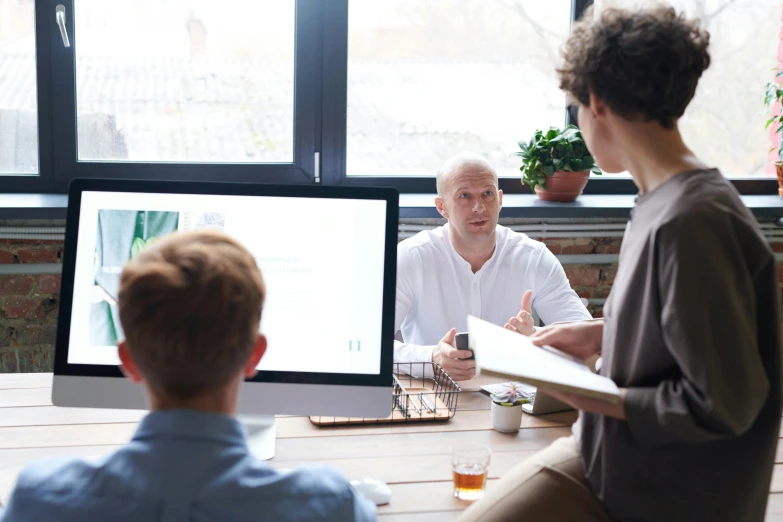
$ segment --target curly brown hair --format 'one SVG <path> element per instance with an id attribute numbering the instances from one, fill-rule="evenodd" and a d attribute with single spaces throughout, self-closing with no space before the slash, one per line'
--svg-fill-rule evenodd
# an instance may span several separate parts
<path id="1" fill-rule="evenodd" d="M 616 114 L 627 119 L 642 118 L 646 121 L 656 121 L 666 128 L 672 128 L 676 119 L 681 117 L 694 95 L 699 78 L 710 64 L 709 45 L 709 33 L 701 28 L 697 20 L 689 20 L 670 7 L 658 6 L 635 10 L 608 8 L 593 19 L 593 7 L 587 9 L 581 21 L 575 24 L 572 34 L 562 49 L 564 64 L 557 70 L 560 81 L 560 87 L 583 105 L 588 105 L 591 92 L 605 103 Z"/>

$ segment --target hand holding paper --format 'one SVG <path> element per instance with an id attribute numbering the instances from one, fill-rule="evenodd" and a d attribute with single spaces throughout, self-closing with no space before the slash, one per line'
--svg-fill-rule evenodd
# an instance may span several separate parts
<path id="1" fill-rule="evenodd" d="M 577 410 L 600 414 L 622 420 L 626 420 L 624 409 L 624 400 L 626 388 L 619 388 L 620 394 L 618 402 L 613 404 L 600 399 L 595 399 L 571 393 L 560 392 L 552 389 L 546 389 L 546 393 Z"/>
<path id="2" fill-rule="evenodd" d="M 620 396 L 620 391 L 611 379 L 591 372 L 586 363 L 575 358 L 560 353 L 554 348 L 543 349 L 533 345 L 531 339 L 469 315 L 468 326 L 470 347 L 474 352 L 478 369 L 500 374 L 546 389 L 559 391 L 617 404 Z"/>
<path id="3" fill-rule="evenodd" d="M 540 329 L 531 336 L 532 343 L 537 346 L 550 346 L 581 359 L 586 360 L 596 355 L 600 354 L 603 334 L 603 319 L 594 319 L 582 321 L 555 323 Z"/>

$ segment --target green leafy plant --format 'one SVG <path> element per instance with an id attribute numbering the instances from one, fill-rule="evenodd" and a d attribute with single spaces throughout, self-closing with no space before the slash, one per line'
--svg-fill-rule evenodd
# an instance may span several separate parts
<path id="1" fill-rule="evenodd" d="M 590 171 L 598 176 L 602 173 L 597 166 L 593 157 L 589 152 L 579 129 L 573 125 L 568 125 L 562 130 L 556 127 L 552 127 L 546 132 L 537 130 L 529 142 L 517 142 L 521 150 L 513 154 L 522 158 L 522 165 L 519 169 L 522 173 L 522 183 L 527 184 L 534 188 L 538 186 L 545 189 L 547 178 L 556 171 L 573 172 Z"/>
<path id="2" fill-rule="evenodd" d="M 783 131 L 783 110 L 780 111 L 780 114 L 774 114 L 775 107 L 777 103 L 783 104 L 783 69 L 775 69 L 776 73 L 775 80 L 766 84 L 765 91 L 764 103 L 766 107 L 773 115 L 766 121 L 765 129 L 768 129 L 773 124 L 777 125 L 776 133 L 780 135 Z M 778 159 L 783 161 L 783 136 L 781 136 L 781 146 L 778 147 Z M 770 150 L 774 150 L 774 146 Z"/>
<path id="3" fill-rule="evenodd" d="M 527 403 L 529 402 L 527 395 L 518 384 L 514 383 L 506 384 L 504 389 L 495 393 L 491 394 L 491 398 L 496 404 L 509 407 Z"/>

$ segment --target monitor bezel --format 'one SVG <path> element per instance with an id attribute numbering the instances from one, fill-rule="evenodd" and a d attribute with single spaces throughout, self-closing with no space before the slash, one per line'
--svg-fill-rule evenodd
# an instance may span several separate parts
<path id="1" fill-rule="evenodd" d="M 72 309 L 72 300 L 82 192 L 116 192 L 284 197 L 327 199 L 379 200 L 386 202 L 385 244 L 382 317 L 380 374 L 317 373 L 309 372 L 263 371 L 245 382 L 314 384 L 353 386 L 389 387 L 392 380 L 396 278 L 396 251 L 399 211 L 399 193 L 393 188 L 363 187 L 328 187 L 309 185 L 294 185 L 224 182 L 75 179 L 70 183 L 62 266 L 62 280 L 54 365 L 55 376 L 108 377 L 124 378 L 118 366 L 78 364 L 68 363 Z"/>

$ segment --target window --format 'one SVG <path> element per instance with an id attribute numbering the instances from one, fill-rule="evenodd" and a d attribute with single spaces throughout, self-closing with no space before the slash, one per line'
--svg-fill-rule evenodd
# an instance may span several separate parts
<path id="1" fill-rule="evenodd" d="M 559 53 L 573 22 L 593 0 L 260 0 L 139 0 L 132 3 L 102 0 L 0 0 L 0 192 L 64 192 L 74 177 L 204 180 L 394 187 L 404 193 L 435 193 L 434 174 L 445 159 L 465 149 L 487 156 L 499 170 L 501 187 L 507 194 L 530 191 L 520 184 L 516 141 L 527 141 L 534 131 L 569 122 L 565 96 L 558 88 L 555 69 Z M 712 62 L 681 124 L 687 141 L 703 159 L 719 166 L 743 193 L 775 194 L 771 162 L 777 137 L 765 129 L 764 87 L 783 58 L 780 0 L 664 0 L 703 20 L 712 35 Z M 636 193 L 632 180 L 619 176 L 602 176 L 589 182 L 585 193 Z M 648 3 L 644 0 L 596 0 L 599 9 L 612 4 Z"/>
<path id="2" fill-rule="evenodd" d="M 696 94 L 680 123 L 684 139 L 700 158 L 717 166 L 729 177 L 747 177 L 774 176 L 774 156 L 768 149 L 777 146 L 777 138 L 764 128 L 767 117 L 763 103 L 763 87 L 774 78 L 773 69 L 782 63 L 781 18 L 783 13 L 780 0 L 667 0 L 670 5 L 692 17 L 698 17 L 711 35 L 710 42 L 711 65 L 700 80 Z M 609 5 L 635 5 L 641 0 L 598 0 L 596 5 L 599 9 Z"/>
<path id="3" fill-rule="evenodd" d="M 52 45 L 51 73 L 57 84 L 52 93 L 54 139 L 53 154 L 53 190 L 63 191 L 74 177 L 242 181 L 285 183 L 313 183 L 316 173 L 315 141 L 320 109 L 320 40 L 321 0 L 140 0 L 131 4 L 98 0 L 59 0 L 46 3 L 46 18 L 53 18 L 58 5 L 65 15 L 62 30 L 54 22 L 44 35 Z"/>
<path id="4" fill-rule="evenodd" d="M 75 0 L 75 64 L 79 161 L 258 163 L 292 163 L 294 158 L 294 59 L 295 2 L 276 0 L 239 0 L 171 2 L 163 0 L 134 0 L 132 8 L 127 3 L 102 0 Z"/>
<path id="5" fill-rule="evenodd" d="M 394 0 L 380 3 L 375 0 L 350 0 L 348 12 L 347 121 L 346 171 L 348 176 L 433 176 L 443 160 L 465 149 L 489 157 L 502 175 L 517 176 L 519 164 L 510 154 L 517 149 L 516 141 L 529 139 L 537 128 L 563 125 L 565 116 L 565 97 L 558 87 L 553 66 L 559 47 L 568 35 L 571 18 L 571 0 L 532 2 L 524 0 Z"/>
<path id="6" fill-rule="evenodd" d="M 0 175 L 37 175 L 39 171 L 38 122 L 36 72 L 35 12 L 33 0 L 0 0 Z"/>

